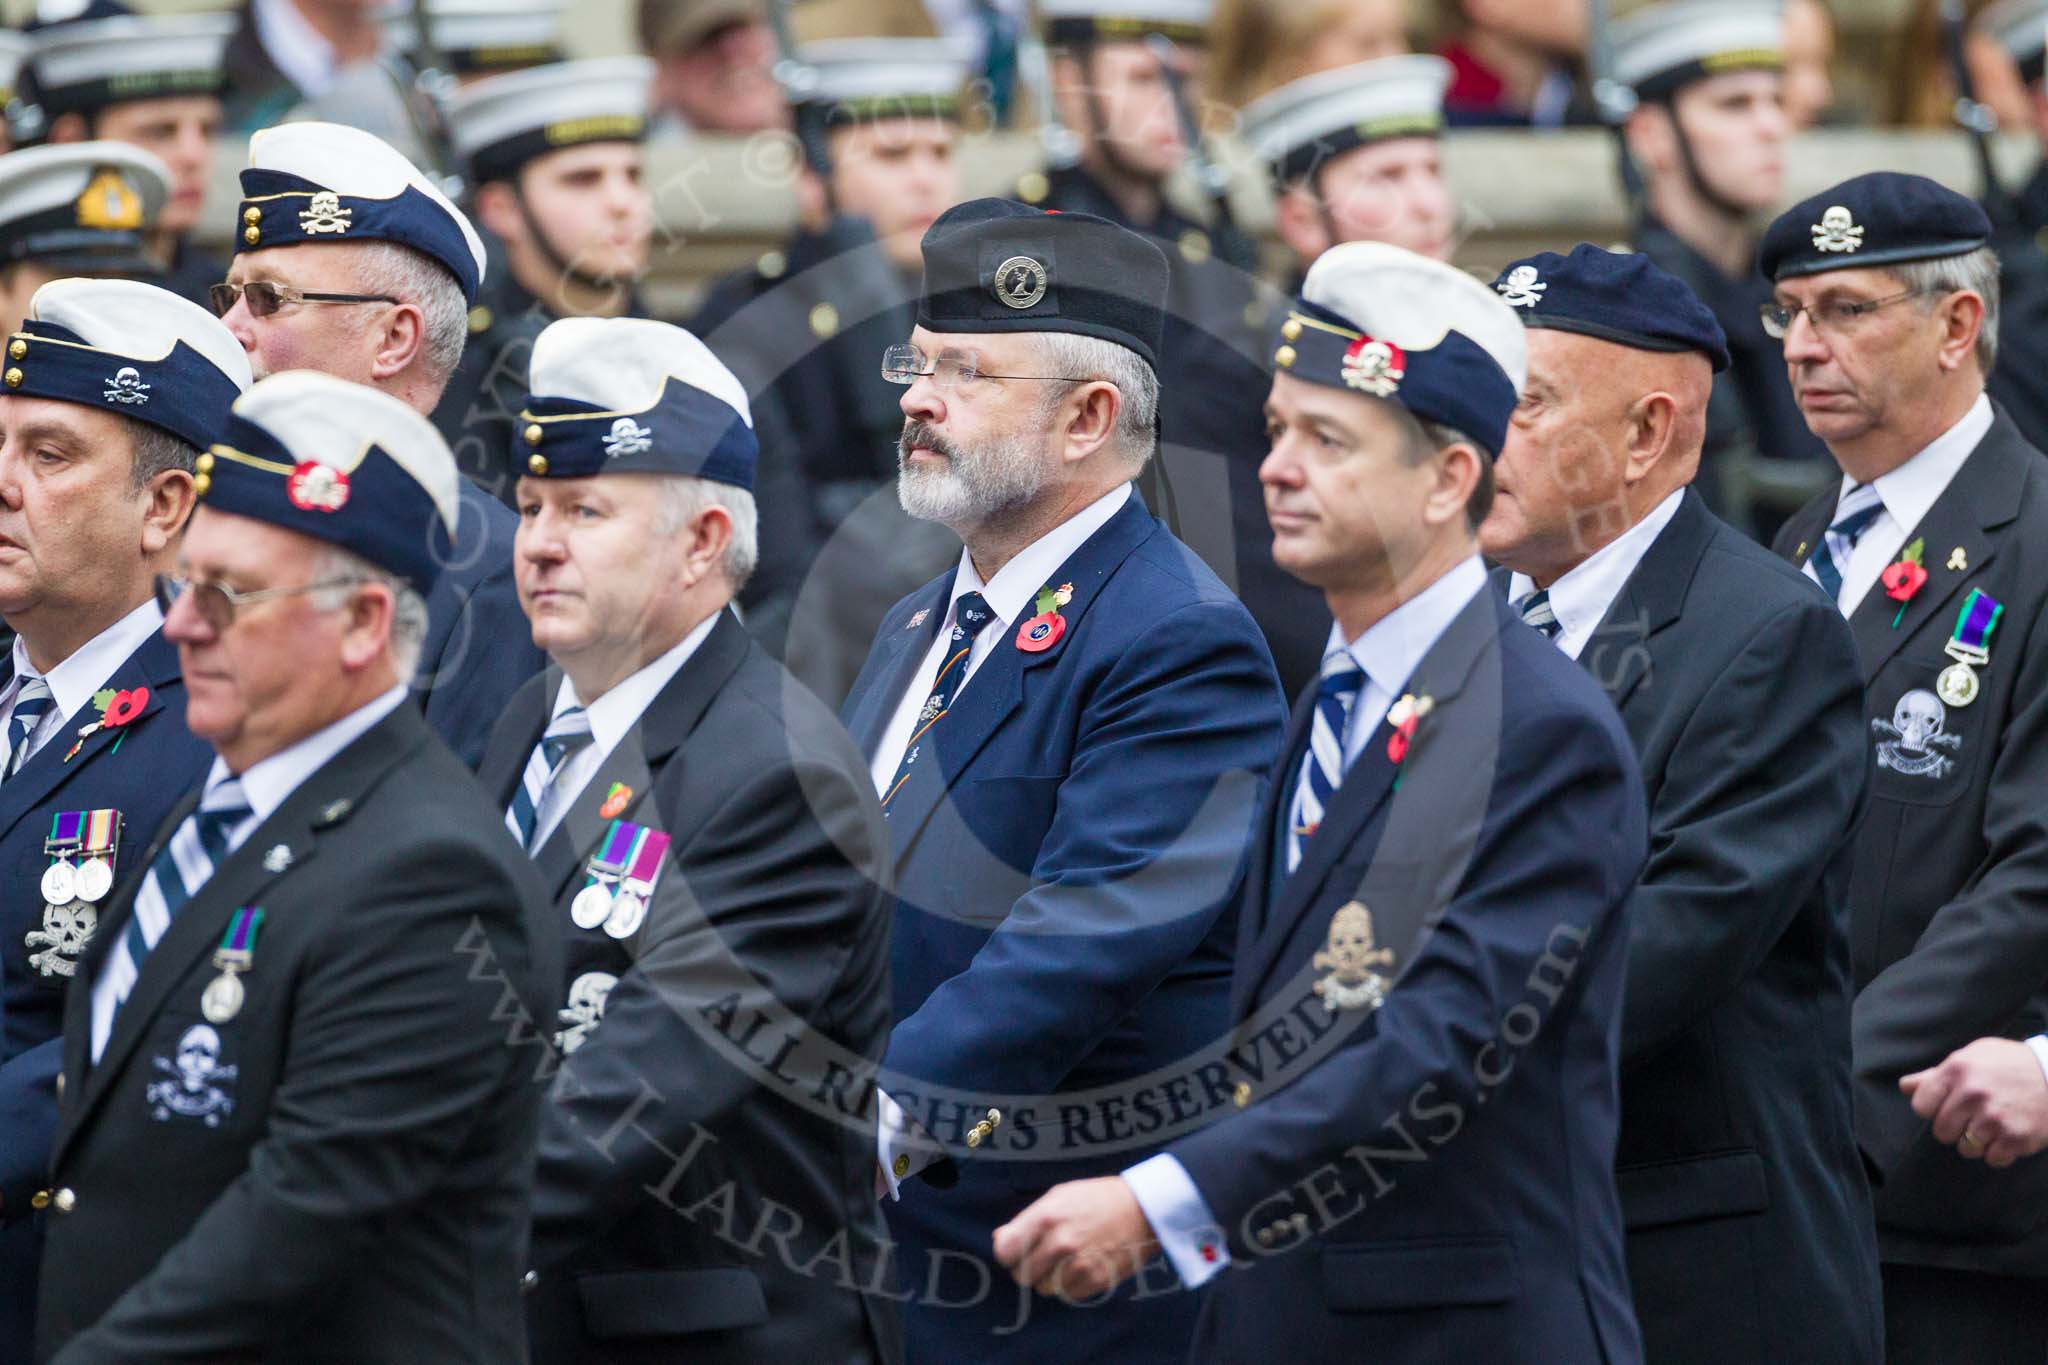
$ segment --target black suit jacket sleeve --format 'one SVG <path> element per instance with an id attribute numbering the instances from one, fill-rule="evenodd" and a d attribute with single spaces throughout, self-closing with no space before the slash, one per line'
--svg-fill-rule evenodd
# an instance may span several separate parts
<path id="1" fill-rule="evenodd" d="M 1898 1088 L 1899 1077 L 1930 1066 L 1974 1038 L 2003 1033 L 2048 980 L 2048 797 L 2040 768 L 2048 737 L 2048 605 L 2030 621 L 2001 623 L 2001 655 L 2019 662 L 2020 673 L 2012 692 L 2014 711 L 2001 731 L 1985 802 L 1983 821 L 1986 855 L 1955 896 L 1933 915 L 1911 952 L 1878 973 L 1856 997 L 1852 1020 L 1858 1139 L 1880 1172 L 1898 1164 L 1927 1127 Z"/>
<path id="2" fill-rule="evenodd" d="M 1706 692 L 1671 752 L 1652 805 L 1648 867 L 1629 905 L 1631 931 L 1622 1046 L 1623 1066 L 1654 1056 L 1752 974 L 1810 899 L 1830 862 L 1823 854 L 1848 838 L 1867 789 L 1868 752 L 1860 671 L 1851 637 L 1817 593 L 1811 602 L 1787 606 L 1762 625 Z"/>
<path id="3" fill-rule="evenodd" d="M 256 1357 L 276 1344 L 298 1315 L 313 1311 L 351 1263 L 374 1253 L 383 1229 L 434 1189 L 477 1122 L 504 1122 L 504 1093 L 532 1063 L 507 1044 L 507 1024 L 492 1021 L 501 985 L 471 979 L 480 927 L 507 973 L 526 970 L 519 891 L 494 865 L 465 846 L 422 841 L 359 873 L 345 893 L 352 904 L 308 950 L 293 994 L 289 1036 L 266 1136 L 252 1149 L 248 1171 L 229 1185 L 149 1275 L 132 1286 L 94 1327 L 74 1339 L 54 1358 L 58 1365 Z"/>
<path id="4" fill-rule="evenodd" d="M 822 1011 L 878 907 L 879 889 L 867 871 L 879 866 L 880 823 L 853 785 L 863 777 L 838 766 L 786 763 L 755 770 L 688 834 L 680 830 L 656 892 L 639 958 L 610 991 L 601 1026 L 564 1061 L 543 1116 L 530 1263 L 544 1269 L 574 1254 L 645 1198 L 720 1119 L 770 1081 L 763 1066 L 786 1036 L 830 1037 L 838 1023 Z M 736 1045 L 742 1037 L 755 1040 L 745 1056 Z"/>

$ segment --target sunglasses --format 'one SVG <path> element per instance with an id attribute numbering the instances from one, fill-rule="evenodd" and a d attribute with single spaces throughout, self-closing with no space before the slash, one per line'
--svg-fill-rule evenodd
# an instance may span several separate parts
<path id="1" fill-rule="evenodd" d="M 288 303 L 356 304 L 376 302 L 397 304 L 403 301 L 392 296 L 305 291 L 268 281 L 252 281 L 243 284 L 217 283 L 209 286 L 210 301 L 217 316 L 225 316 L 239 299 L 245 299 L 251 316 L 261 318 L 271 316 Z"/>
<path id="2" fill-rule="evenodd" d="M 207 627 L 216 634 L 224 633 L 233 623 L 238 608 L 324 589 L 357 585 L 367 581 L 360 577 L 337 577 L 300 585 L 248 591 L 237 591 L 214 582 L 197 582 L 183 577 L 159 574 L 154 578 L 154 594 L 158 607 L 167 616 L 178 598 L 189 595 L 198 614 Z"/>

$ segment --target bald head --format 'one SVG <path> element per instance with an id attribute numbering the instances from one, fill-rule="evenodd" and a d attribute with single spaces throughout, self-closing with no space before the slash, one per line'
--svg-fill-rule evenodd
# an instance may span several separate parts
<path id="1" fill-rule="evenodd" d="M 1482 552 L 1546 587 L 1642 520 L 1672 492 L 1690 483 L 1698 469 L 1712 378 L 1711 362 L 1701 352 L 1653 352 L 1559 329 L 1531 329 L 1528 335 L 1529 378 L 1498 464 L 1494 507 L 1479 533 Z"/>

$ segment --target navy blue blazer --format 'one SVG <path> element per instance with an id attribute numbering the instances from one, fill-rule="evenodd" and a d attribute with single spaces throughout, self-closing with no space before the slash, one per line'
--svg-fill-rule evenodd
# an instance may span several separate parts
<path id="1" fill-rule="evenodd" d="M 1406 688 L 1433 701 L 1397 767 L 1384 722 L 1351 767 L 1293 876 L 1246 878 L 1232 1000 L 1242 1041 L 1235 1113 L 1172 1144 L 1226 1238 L 1233 1264 L 1211 1281 L 1192 1356 L 1195 1361 L 1369 1359 L 1378 1362 L 1640 1362 L 1624 1262 L 1622 1221 L 1612 1173 L 1618 1125 L 1617 1061 L 1626 943 L 1625 903 L 1646 858 L 1646 801 L 1627 736 L 1599 687 L 1488 591 L 1459 612 Z M 1283 853 L 1282 824 L 1313 710 L 1305 692 L 1269 793 L 1252 864 L 1264 874 Z"/>
<path id="2" fill-rule="evenodd" d="M 1285 710 L 1267 647 L 1250 615 L 1210 571 L 1133 497 L 1062 565 L 1049 586 L 1071 584 L 1064 637 L 1042 653 L 1019 650 L 1012 625 L 923 743 L 931 752 L 889 806 L 896 895 L 892 950 L 894 1027 L 881 1084 L 960 1162 L 955 1189 L 912 1183 L 889 1208 L 905 1287 L 938 1286 L 905 1305 L 911 1362 L 1003 1358 L 1010 1351 L 1139 1362 L 1180 1358 L 1193 1327 L 1193 1296 L 1169 1292 L 1084 1310 L 991 1287 L 963 1258 L 990 1269 L 992 1230 L 1062 1178 L 1121 1169 L 1156 1148 L 1120 1102 L 1063 1104 L 1059 1095 L 1127 1082 L 1188 1057 L 1225 1033 L 1232 902 L 1265 772 L 1279 746 Z M 842 712 L 856 741 L 871 756 L 948 611 L 950 573 L 895 604 Z M 963 1138 L 991 1107 L 1003 1116 L 990 1141 L 971 1154 Z M 1024 1330 L 994 1336 L 1025 1314 Z"/>
<path id="3" fill-rule="evenodd" d="M 481 765 L 493 729 L 520 687 L 543 668 L 546 658 L 532 642 L 531 631 L 516 594 L 513 542 L 518 518 L 502 504 L 464 477 L 460 482 L 460 524 L 453 556 L 428 596 L 429 620 L 413 692 L 431 729 L 474 771 Z"/>
<path id="4" fill-rule="evenodd" d="M 105 686 L 120 690 L 147 687 L 150 697 L 141 714 L 125 727 L 88 736 L 67 763 L 65 757 L 94 713 L 69 717 L 13 778 L 0 783 L 0 1359 L 26 1359 L 34 1322 L 41 1216 L 31 1214 L 32 1195 L 43 1186 L 57 1117 L 54 1083 L 61 1064 L 63 1002 L 83 945 L 72 946 L 83 926 L 69 920 L 47 924 L 39 883 L 50 862 L 44 850 L 55 812 L 114 808 L 122 813 L 122 829 L 115 864 L 116 879 L 126 879 L 170 809 L 203 779 L 214 753 L 184 726 L 185 698 L 176 648 L 157 633 L 150 635 L 107 679 Z M 0 690 L 12 682 L 12 669 L 0 664 Z"/>

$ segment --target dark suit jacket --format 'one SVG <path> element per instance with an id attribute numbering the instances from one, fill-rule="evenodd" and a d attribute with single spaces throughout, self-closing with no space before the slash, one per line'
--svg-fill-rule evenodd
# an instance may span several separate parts
<path id="1" fill-rule="evenodd" d="M 515 591 L 513 543 L 518 521 L 507 507 L 465 478 L 460 480 L 460 523 L 453 556 L 428 596 L 429 620 L 413 690 L 430 727 L 469 768 L 477 769 L 493 729 L 514 693 L 544 666 L 544 656 L 532 643 L 531 631 Z"/>
<path id="2" fill-rule="evenodd" d="M 1612 1174 L 1617 1128 L 1615 1081 L 1626 941 L 1625 902 L 1644 864 L 1645 800 L 1627 737 L 1601 691 L 1491 592 L 1480 591 L 1424 658 L 1405 691 L 1434 701 L 1397 768 L 1384 722 L 1346 774 L 1294 874 L 1283 877 L 1286 814 L 1313 717 L 1314 692 L 1300 698 L 1282 761 L 1274 768 L 1242 896 L 1234 985 L 1236 1110 L 1173 1145 L 1238 1263 L 1210 1282 L 1192 1361 L 1581 1362 L 1626 1365 L 1642 1360 L 1624 1269 L 1622 1222 Z M 1335 988 L 1365 988 L 1332 953 L 1379 952 L 1385 1004 L 1341 1003 Z M 1370 916 L 1367 946 L 1356 944 L 1359 907 Z"/>
<path id="3" fill-rule="evenodd" d="M 1650 804 L 1650 859 L 1629 906 L 1628 980 L 1623 1020 L 1618 1177 L 1638 1319 L 1652 1363 L 1802 1360 L 1867 1365 L 1882 1358 L 1877 1258 L 1868 1188 L 1855 1147 L 1850 1094 L 1848 888 L 1870 761 L 1853 637 L 1816 585 L 1716 518 L 1688 491 L 1581 652 L 1580 664 L 1608 690 L 1637 749 Z"/>
<path id="4" fill-rule="evenodd" d="M 1232 928 L 1228 915 L 1264 773 L 1279 743 L 1284 712 L 1267 651 L 1249 614 L 1134 496 L 1050 578 L 1073 588 L 1063 637 L 1041 653 L 1017 649 L 1013 622 L 935 728 L 888 812 L 896 895 L 892 975 L 896 1021 L 882 1086 L 951 1153 L 960 1179 L 951 1190 L 913 1181 L 888 1208 L 907 1289 L 937 1285 L 906 1307 L 911 1359 L 954 1362 L 995 1350 L 1055 1358 L 1155 1361 L 1182 1357 L 1194 1319 L 1189 1295 L 1124 1291 L 1111 1305 L 1082 1308 L 1024 1298 L 965 1269 L 969 1257 L 988 1270 L 992 1230 L 1062 1178 L 1113 1173 L 1159 1146 L 1158 1117 L 1136 1129 L 1116 1089 L 1182 1061 L 1223 1035 Z M 856 740 L 871 754 L 919 669 L 951 600 L 950 573 L 892 608 L 844 711 Z M 991 1107 L 1004 1115 L 989 1144 L 970 1150 L 965 1137 Z M 997 1336 L 1029 1308 L 1023 1330 Z M 979 1288 L 954 1287 L 956 1270 Z"/>
<path id="5" fill-rule="evenodd" d="M 551 970 L 544 945 L 532 947 L 543 905 L 533 872 L 463 768 L 403 704 L 305 781 L 187 901 L 145 962 L 98 1065 L 89 1063 L 91 985 L 126 924 L 136 882 L 198 798 L 193 791 L 140 853 L 66 1000 L 63 1102 L 51 1166 L 52 1199 L 38 1325 L 38 1358 L 72 1364 L 155 1360 L 512 1363 L 524 1358 L 518 1290 L 538 1113 L 535 972 Z M 165 1084 L 181 1095 L 180 1053 L 203 1044 L 201 994 L 220 972 L 211 959 L 238 906 L 266 911 L 240 1013 L 213 1027 L 218 1049 L 184 1113 L 162 1102 Z"/>
<path id="6" fill-rule="evenodd" d="M 16 774 L 0 787 L 0 966 L 0 1216 L 0 1358 L 26 1359 L 33 1334 L 42 1217 L 32 1215 L 32 1195 L 43 1187 L 57 1115 L 54 1084 L 60 1067 L 64 998 L 80 953 L 67 935 L 61 949 L 46 940 L 53 928 L 69 929 L 72 921 L 48 917 L 38 882 L 51 861 L 44 850 L 56 812 L 114 808 L 121 813 L 121 839 L 113 866 L 117 879 L 137 867 L 150 838 L 171 808 L 205 775 L 213 751 L 184 728 L 184 693 L 175 646 L 153 633 L 105 681 L 109 689 L 149 688 L 149 700 L 140 716 L 125 727 L 88 736 L 66 762 L 80 728 L 96 718 L 92 708 L 69 719 Z M 12 670 L 0 668 L 0 693 L 10 683 Z"/>
<path id="7" fill-rule="evenodd" d="M 565 949 L 565 981 L 549 983 L 566 1054 L 543 1118 L 531 1259 L 539 1275 L 528 1301 L 535 1365 L 790 1361 L 882 1362 L 901 1358 L 895 1303 L 859 1289 L 886 1283 L 883 1222 L 874 1197 L 874 1115 L 858 1099 L 881 1055 L 887 1028 L 887 923 L 878 882 L 885 839 L 871 780 L 838 722 L 725 613 L 583 790 L 536 857 Z M 625 941 L 575 926 L 567 913 L 610 822 L 598 813 L 617 783 L 632 790 L 615 816 L 670 833 L 673 841 L 647 925 Z M 507 807 L 552 706 L 561 675 L 552 669 L 523 689 L 495 736 L 483 776 L 492 800 Z M 776 1061 L 785 1039 L 807 1041 Z"/>
<path id="8" fill-rule="evenodd" d="M 1868 733 L 1877 761 L 1851 883 L 1856 1126 L 1861 1147 L 1881 1177 L 1875 1208 L 1883 1261 L 2024 1275 L 2048 1276 L 2048 1163 L 1994 1171 L 1936 1142 L 1897 1087 L 1899 1076 L 1933 1065 L 1959 1046 L 1986 1035 L 2029 1036 L 2048 1022 L 2048 788 L 2040 764 L 2048 745 L 2048 464 L 2000 410 L 1992 427 L 1909 538 L 1922 540 L 1929 580 L 1903 609 L 1876 585 L 1850 618 L 1866 682 Z M 1976 700 L 1967 706 L 1944 706 L 1933 694 L 1957 616 L 1973 587 L 2004 604 Z M 1788 521 L 1774 548 L 1803 563 L 1834 511 L 1830 494 Z"/>

